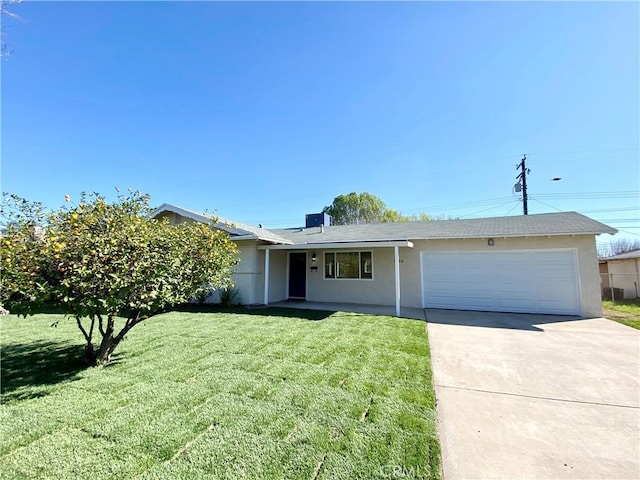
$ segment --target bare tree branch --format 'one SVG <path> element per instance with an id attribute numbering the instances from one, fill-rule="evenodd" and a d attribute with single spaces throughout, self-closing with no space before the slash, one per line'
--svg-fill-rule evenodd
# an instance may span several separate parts
<path id="1" fill-rule="evenodd" d="M 83 326 L 81 321 L 80 317 L 76 316 L 76 321 L 79 328 L 83 334 L 88 344 L 92 343 L 91 342 L 91 337 L 87 332 Z"/>
<path id="2" fill-rule="evenodd" d="M 15 5 L 22 3 L 22 0 L 0 0 L 0 15 L 8 17 L 15 20 L 22 21 L 21 17 L 9 10 L 10 6 Z M 6 36 L 4 25 L 4 22 L 0 22 L 0 37 L 1 41 L 0 52 L 0 57 L 8 57 L 10 53 L 4 40 Z"/>
<path id="3" fill-rule="evenodd" d="M 100 313 L 97 314 L 99 321 L 99 330 L 101 334 L 104 338 L 105 335 L 105 332 L 103 326 L 103 321 L 102 317 Z"/>

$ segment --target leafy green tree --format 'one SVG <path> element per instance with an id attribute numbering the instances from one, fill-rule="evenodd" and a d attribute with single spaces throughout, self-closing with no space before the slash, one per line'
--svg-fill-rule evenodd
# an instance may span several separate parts
<path id="1" fill-rule="evenodd" d="M 26 315 L 45 305 L 62 305 L 66 313 L 74 318 L 86 341 L 85 359 L 90 365 L 108 364 L 114 350 L 132 328 L 171 305 L 187 302 L 212 289 L 230 287 L 232 274 L 238 261 L 237 248 L 226 233 L 201 223 L 184 223 L 173 227 L 166 221 L 150 218 L 149 196 L 137 192 L 122 196 L 111 204 L 98 194 L 84 195 L 77 206 L 69 205 L 45 215 L 40 205 L 12 196 L 3 206 L 6 230 L 2 238 L 2 286 L 0 301 L 16 313 Z"/>
<path id="2" fill-rule="evenodd" d="M 360 193 L 353 192 L 346 195 L 340 195 L 335 197 L 331 205 L 324 207 L 323 212 L 331 215 L 334 225 L 364 224 L 371 223 L 401 222 L 414 221 L 425 221 L 429 220 L 429 216 L 425 214 L 407 216 L 402 214 L 396 210 L 388 208 L 380 198 L 372 194 L 366 192 Z"/>
<path id="3" fill-rule="evenodd" d="M 324 208 L 322 212 L 330 214 L 334 224 L 337 225 L 379 223 L 386 207 L 383 201 L 378 197 L 372 194 L 366 192 L 360 193 L 353 192 L 346 195 L 340 195 L 336 197 L 331 205 Z"/>
<path id="4" fill-rule="evenodd" d="M 430 216 L 425 213 L 409 215 L 405 215 L 393 209 L 386 209 L 383 214 L 381 221 L 382 223 L 401 222 L 426 221 L 431 220 Z"/>

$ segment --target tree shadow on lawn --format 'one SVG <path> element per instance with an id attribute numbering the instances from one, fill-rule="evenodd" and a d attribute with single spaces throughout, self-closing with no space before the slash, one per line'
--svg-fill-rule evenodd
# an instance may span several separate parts
<path id="1" fill-rule="evenodd" d="M 2 381 L 0 391 L 3 401 L 40 397 L 45 395 L 41 389 L 30 389 L 24 387 L 37 387 L 50 385 L 74 379 L 78 373 L 88 368 L 82 359 L 84 345 L 50 342 L 52 341 L 36 341 L 28 343 L 3 345 L 1 353 L 1 364 L 0 368 Z"/>
<path id="2" fill-rule="evenodd" d="M 195 304 L 188 304 L 172 307 L 169 311 L 196 313 L 222 313 L 264 316 L 295 318 L 314 321 L 323 320 L 334 314 L 334 311 L 298 309 L 283 307 L 258 307 L 238 306 L 225 308 L 214 304 L 205 305 Z"/>

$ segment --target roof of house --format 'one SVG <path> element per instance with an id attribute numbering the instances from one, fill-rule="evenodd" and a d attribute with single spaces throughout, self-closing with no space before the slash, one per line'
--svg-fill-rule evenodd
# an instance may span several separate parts
<path id="1" fill-rule="evenodd" d="M 575 212 L 541 214 L 474 219 L 441 220 L 422 222 L 408 222 L 388 223 L 300 228 L 272 230 L 277 234 L 290 240 L 294 244 L 334 242 L 349 242 L 433 239 L 475 238 L 504 237 L 545 236 L 595 234 L 607 233 L 612 234 L 617 233 L 615 229 Z"/>
<path id="2" fill-rule="evenodd" d="M 636 249 L 638 250 L 634 250 L 620 254 L 608 257 L 601 260 L 602 261 L 620 260 L 631 259 L 640 258 L 640 249 Z"/>
<path id="3" fill-rule="evenodd" d="M 430 239 L 438 239 L 541 236 L 615 234 L 617 230 L 578 213 L 568 212 L 472 219 L 441 220 L 422 222 L 404 222 L 330 226 L 303 228 L 269 229 L 249 225 L 222 218 L 195 212 L 167 204 L 163 204 L 152 213 L 154 217 L 166 212 L 171 212 L 198 221 L 212 224 L 216 227 L 228 232 L 234 240 L 247 239 L 256 239 L 275 244 L 296 245 L 328 243 L 377 242 Z M 213 218 L 218 218 L 215 224 Z"/>
<path id="4" fill-rule="evenodd" d="M 196 221 L 210 224 L 226 232 L 236 240 L 243 239 L 256 239 L 274 243 L 291 244 L 290 240 L 284 238 L 270 230 L 226 219 L 213 215 L 209 215 L 202 213 L 198 213 L 190 210 L 164 203 L 152 213 L 152 217 L 156 217 L 166 212 L 171 212 Z"/>

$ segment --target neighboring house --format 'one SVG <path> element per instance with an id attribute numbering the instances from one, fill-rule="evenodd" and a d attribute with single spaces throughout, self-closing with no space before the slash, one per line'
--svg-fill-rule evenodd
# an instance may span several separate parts
<path id="1" fill-rule="evenodd" d="M 627 299 L 640 298 L 640 249 L 605 258 L 600 260 L 599 265 L 603 291 L 603 297 L 611 299 L 611 292 L 606 290 L 612 288 L 623 290 L 622 298 Z M 615 297 L 618 298 L 618 292 Z"/>
<path id="2" fill-rule="evenodd" d="M 219 219 L 215 226 L 227 232 L 240 249 L 240 261 L 234 279 L 244 304 L 258 303 L 267 304 L 288 299 L 395 306 L 398 316 L 401 307 L 476 310 L 576 315 L 584 317 L 601 316 L 601 298 L 595 235 L 603 233 L 615 234 L 616 230 L 575 212 L 557 213 L 476 219 L 329 226 L 323 214 L 308 215 L 306 228 L 267 229 Z M 163 203 L 154 213 L 155 218 L 168 217 L 173 224 L 188 221 L 212 222 L 210 217 Z"/>

